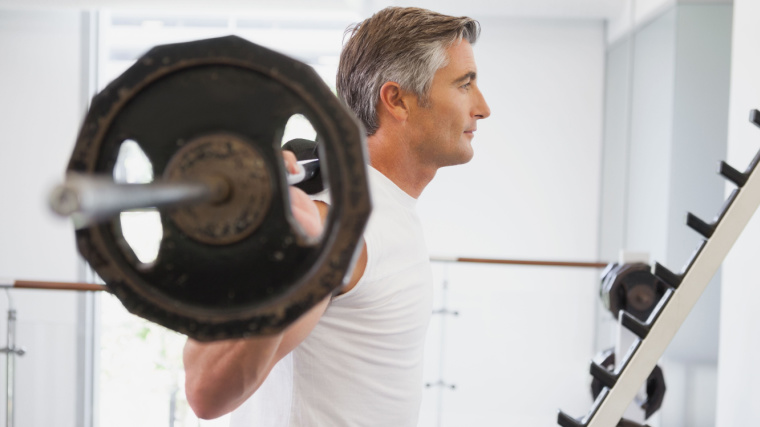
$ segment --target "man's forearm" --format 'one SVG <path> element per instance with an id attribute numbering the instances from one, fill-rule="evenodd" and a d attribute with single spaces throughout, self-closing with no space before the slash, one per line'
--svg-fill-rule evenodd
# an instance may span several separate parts
<path id="1" fill-rule="evenodd" d="M 216 418 L 232 411 L 240 405 L 257 390 L 276 362 L 275 358 L 283 335 L 279 334 L 272 336 L 258 337 L 246 339 L 204 343 L 189 339 L 185 346 L 183 356 L 186 374 L 185 385 L 186 393 L 189 404 L 199 418 L 208 419 Z"/>
<path id="2" fill-rule="evenodd" d="M 276 363 L 300 344 L 314 328 L 329 304 L 330 298 L 326 298 L 310 310 L 280 334 L 243 339 L 204 343 L 188 339 L 184 351 L 184 362 L 186 375 L 185 384 L 187 398 L 191 407 L 198 417 L 205 419 L 217 418 L 237 408 L 258 389 Z"/>

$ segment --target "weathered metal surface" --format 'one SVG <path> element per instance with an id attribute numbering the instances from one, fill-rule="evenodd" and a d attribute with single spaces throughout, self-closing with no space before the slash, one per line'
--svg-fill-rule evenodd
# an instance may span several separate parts
<path id="1" fill-rule="evenodd" d="M 160 210 L 164 236 L 157 259 L 149 265 L 140 263 L 124 239 L 118 217 L 77 231 L 78 249 L 130 312 L 200 340 L 213 340 L 279 332 L 314 305 L 341 287 L 354 258 L 370 211 L 364 134 L 358 121 L 350 115 L 310 66 L 232 35 L 228 37 L 155 47 L 94 98 L 77 140 L 68 170 L 75 173 L 112 175 L 121 142 L 134 139 L 152 162 L 155 176 L 170 179 L 185 166 L 170 166 L 172 161 L 184 164 L 199 148 L 182 149 L 205 140 L 233 140 L 241 151 L 240 165 L 219 166 L 236 160 L 236 154 L 211 167 L 214 177 L 230 181 L 231 197 L 217 206 L 195 207 L 184 214 L 205 217 L 187 225 L 182 213 Z M 290 210 L 286 173 L 279 153 L 284 126 L 294 113 L 307 117 L 319 135 L 321 167 L 331 191 L 331 209 L 321 238 L 307 237 L 297 225 Z M 207 242 L 191 229 L 225 227 L 242 218 L 246 224 L 228 240 L 214 238 Z M 245 187 L 243 208 L 215 219 L 213 214 Z M 247 207 L 256 212 L 248 218 Z"/>

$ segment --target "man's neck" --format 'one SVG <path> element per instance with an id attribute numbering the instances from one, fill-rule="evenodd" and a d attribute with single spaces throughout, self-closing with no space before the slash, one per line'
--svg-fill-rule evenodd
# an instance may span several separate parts
<path id="1" fill-rule="evenodd" d="M 424 189 L 435 176 L 437 169 L 425 164 L 417 159 L 415 153 L 409 152 L 409 147 L 404 141 L 378 131 L 375 135 L 369 136 L 367 142 L 371 166 L 380 172 L 392 181 L 400 188 L 415 199 L 419 197 Z"/>

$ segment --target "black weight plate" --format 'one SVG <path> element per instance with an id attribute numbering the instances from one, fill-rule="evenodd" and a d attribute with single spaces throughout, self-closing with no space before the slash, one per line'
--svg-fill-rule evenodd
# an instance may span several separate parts
<path id="1" fill-rule="evenodd" d="M 264 172 L 258 170 L 258 184 L 267 188 L 271 201 L 259 212 L 261 224 L 230 242 L 214 244 L 195 238 L 178 225 L 171 212 L 161 211 L 164 238 L 154 265 L 141 265 L 122 238 L 119 219 L 76 231 L 79 250 L 109 287 L 131 312 L 200 340 L 222 339 L 278 332 L 341 285 L 355 255 L 370 209 L 363 130 L 354 117 L 344 108 L 309 66 L 234 36 L 156 47 L 94 98 L 79 135 L 68 171 L 93 174 L 112 174 L 120 144 L 127 138 L 138 142 L 152 164 L 158 178 L 184 145 L 206 138 L 229 138 L 249 146 L 263 161 Z M 308 117 L 321 139 L 321 169 L 326 170 L 333 204 L 321 239 L 307 238 L 294 227 L 279 146 L 284 126 L 294 113 Z"/>
<path id="2" fill-rule="evenodd" d="M 600 290 L 600 296 L 605 306 L 611 313 L 616 320 L 620 311 L 625 311 L 642 321 L 646 321 L 665 292 L 667 286 L 651 273 L 649 265 L 642 263 L 632 263 L 630 264 L 613 264 L 607 267 L 603 273 Z"/>

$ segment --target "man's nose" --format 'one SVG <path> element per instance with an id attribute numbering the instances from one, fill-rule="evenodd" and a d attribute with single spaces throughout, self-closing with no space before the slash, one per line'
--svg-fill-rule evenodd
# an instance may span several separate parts
<path id="1" fill-rule="evenodd" d="M 482 93 L 478 90 L 478 102 L 476 105 L 476 112 L 475 116 L 479 119 L 483 119 L 489 117 L 491 113 L 490 108 L 487 103 Z"/>

